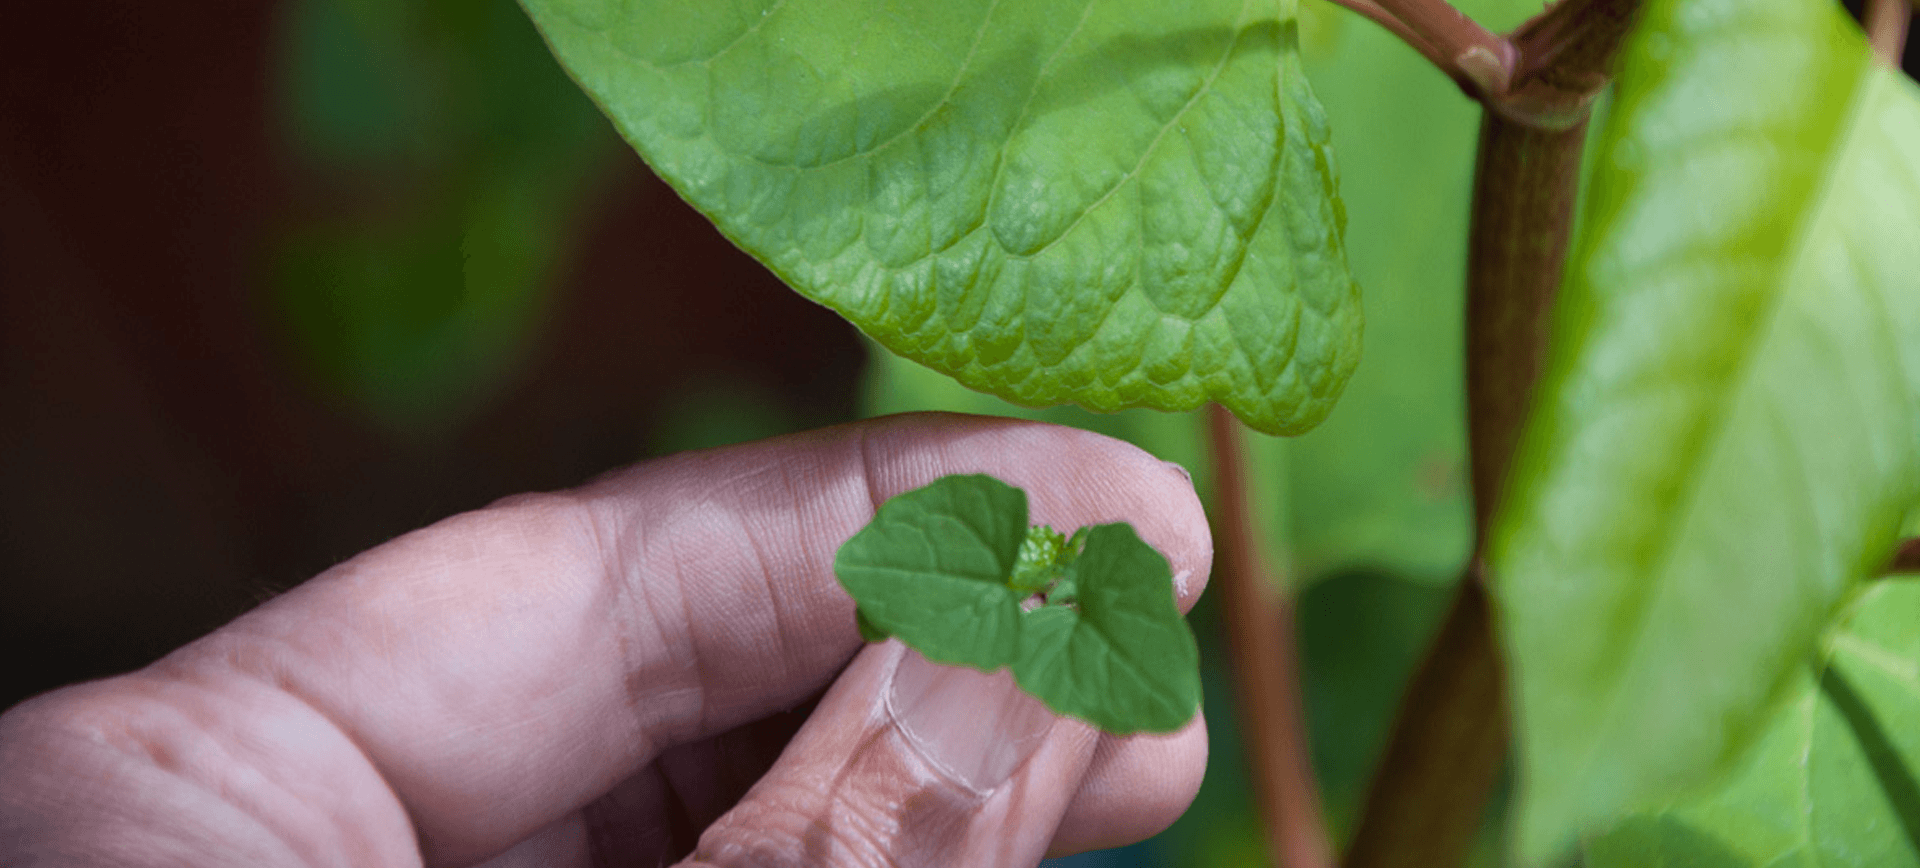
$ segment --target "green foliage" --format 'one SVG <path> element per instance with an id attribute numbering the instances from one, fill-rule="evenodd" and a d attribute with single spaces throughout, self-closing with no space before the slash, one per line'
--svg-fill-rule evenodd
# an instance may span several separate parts
<path id="1" fill-rule="evenodd" d="M 1749 757 L 1729 780 L 1712 790 L 1633 817 L 1587 845 L 1587 868 L 1639 868 L 1664 865 L 1730 868 L 1794 865 L 1810 868 L 1899 868 L 1920 865 L 1920 795 L 1911 770 L 1920 764 L 1920 690 L 1920 582 L 1908 579 L 1881 583 L 1868 589 L 1829 641 L 1825 666 L 1801 666 Z"/>
<path id="2" fill-rule="evenodd" d="M 1920 99 L 1911 83 L 1878 65 L 1838 5 L 1817 0 L 1653 0 L 1627 48 L 1590 188 L 1587 232 L 1569 265 L 1537 412 L 1530 421 L 1490 551 L 1514 674 L 1523 768 L 1519 847 L 1536 858 L 1636 807 L 1706 780 L 1734 763 L 1848 592 L 1882 566 L 1920 489 L 1920 293 L 1913 292 L 1920 252 Z"/>
<path id="3" fill-rule="evenodd" d="M 270 265 L 274 310 L 300 360 L 322 386 L 390 428 L 407 430 L 440 426 L 478 407 L 526 350 L 544 311 L 556 264 L 568 249 L 591 172 L 616 146 L 604 122 L 554 64 L 527 21 L 510 2 L 299 0 L 286 6 L 283 122 L 303 168 L 355 205 L 347 214 L 294 220 L 275 241 Z"/>
<path id="4" fill-rule="evenodd" d="M 895 635 L 933 661 L 990 670 L 1009 665 L 1018 684 L 1057 712 L 1080 717 L 1110 732 L 1171 731 L 1185 725 L 1197 710 L 1200 694 L 1197 647 L 1174 603 L 1169 564 L 1124 523 L 1085 528 L 1070 540 L 1047 528 L 1028 529 L 1026 493 L 987 476 L 950 476 L 882 503 L 871 523 L 849 539 L 836 555 L 835 572 L 857 603 L 863 636 L 872 642 Z M 1022 602 L 1038 592 L 1045 603 L 1023 610 Z"/>
<path id="5" fill-rule="evenodd" d="M 724 3 L 524 0 L 558 57 L 655 169 L 735 240 L 802 292 L 845 315 L 888 348 L 1016 403 L 1183 410 L 1216 400 L 1262 431 L 1303 432 L 1325 417 L 1357 362 L 1359 295 L 1345 264 L 1343 225 L 1324 119 L 1300 72 L 1290 3 L 1236 1 L 995 4 L 989 0 L 896 2 L 881 10 L 853 0 L 740 0 Z"/>
<path id="6" fill-rule="evenodd" d="M 990 670 L 1011 664 L 1018 654 L 1022 593 L 1010 585 L 1027 533 L 1027 503 L 1022 491 L 984 476 L 955 476 L 890 499 L 877 510 L 873 521 L 843 544 L 835 559 L 835 573 L 857 602 L 860 615 L 873 630 L 899 636 L 931 660 Z"/>
<path id="7" fill-rule="evenodd" d="M 1323 102 L 1339 151 L 1352 271 L 1363 286 L 1367 339 L 1362 362 L 1326 423 L 1292 440 L 1251 437 L 1250 489 L 1260 528 L 1292 561 L 1291 575 L 1301 586 L 1344 569 L 1381 569 L 1410 580 L 1439 584 L 1455 579 L 1472 538 L 1466 485 L 1461 356 L 1465 234 L 1478 108 L 1416 53 L 1370 22 L 1322 1 L 1300 6 L 1302 62 Z M 1212 488 L 1201 420 L 1134 411 L 1101 416 L 1070 408 L 1028 409 L 966 389 L 912 362 L 882 352 L 873 354 L 864 388 L 867 415 L 935 409 L 1036 419 L 1081 427 L 1122 438 L 1192 469 L 1203 495 Z M 1531 0 L 1471 0 L 1458 5 L 1481 21 L 1512 24 L 1538 8 Z"/>
<path id="8" fill-rule="evenodd" d="M 737 376 L 709 372 L 680 388 L 658 406 L 658 418 L 645 440 L 645 454 L 655 456 L 748 442 L 769 438 L 810 427 L 806 415 L 794 412 L 790 399 L 750 380 Z"/>

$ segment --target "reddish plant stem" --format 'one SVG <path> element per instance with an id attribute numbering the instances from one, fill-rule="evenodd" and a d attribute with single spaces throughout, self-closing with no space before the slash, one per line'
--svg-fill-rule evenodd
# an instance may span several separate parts
<path id="1" fill-rule="evenodd" d="M 1508 722 L 1502 657 L 1496 643 L 1479 552 L 1538 377 L 1552 301 L 1557 289 L 1569 239 L 1585 122 L 1560 130 L 1531 129 L 1490 110 L 1483 119 L 1469 242 L 1467 305 L 1467 397 L 1476 537 L 1475 556 L 1434 643 L 1413 678 L 1403 701 L 1346 862 L 1349 868 L 1459 865 L 1469 856 L 1488 799 L 1506 757 Z"/>
<path id="2" fill-rule="evenodd" d="M 1508 749 L 1503 670 L 1494 640 L 1487 595 L 1476 570 L 1461 580 L 1459 590 L 1433 644 L 1409 684 L 1386 751 L 1369 793 L 1362 820 L 1344 864 L 1350 868 L 1381 866 L 1454 866 L 1466 862 L 1481 824 L 1486 800 L 1497 780 Z"/>
<path id="3" fill-rule="evenodd" d="M 1890 574 L 1920 573 L 1920 538 L 1909 538 L 1901 543 L 1897 549 L 1886 571 Z"/>
<path id="4" fill-rule="evenodd" d="M 1483 120 L 1469 233 L 1467 294 L 1466 385 L 1470 463 L 1473 494 L 1476 559 L 1481 551 L 1540 372 L 1553 301 L 1556 296 L 1571 235 L 1585 130 L 1585 120 L 1561 131 L 1526 128 L 1490 111 Z"/>
<path id="5" fill-rule="evenodd" d="M 1452 71 L 1451 59 L 1436 45 L 1422 36 L 1373 0 L 1331 0 L 1336 4 L 1364 17 L 1385 29 L 1418 52 L 1437 68 L 1451 75 L 1465 88 L 1469 85 L 1462 76 Z"/>
<path id="6" fill-rule="evenodd" d="M 1638 9 L 1639 0 L 1561 0 L 1520 26 L 1509 36 L 1519 52 L 1511 90 L 1500 99 L 1487 101 L 1491 109 L 1523 125 L 1545 129 L 1565 129 L 1586 119 L 1591 104 L 1609 80 L 1612 57 Z"/>
<path id="7" fill-rule="evenodd" d="M 1469 855 L 1488 799 L 1505 760 L 1509 725 L 1503 659 L 1496 641 L 1482 555 L 1487 534 L 1542 367 L 1550 313 L 1570 243 L 1588 107 L 1610 72 L 1611 59 L 1629 26 L 1638 0 L 1562 0 L 1510 36 L 1519 53 L 1512 90 L 1488 101 L 1479 143 L 1468 251 L 1467 298 L 1467 406 L 1475 533 L 1474 555 L 1436 640 L 1408 686 L 1346 862 L 1349 868 L 1461 865 Z"/>
<path id="8" fill-rule="evenodd" d="M 1505 92 L 1512 76 L 1516 52 L 1508 40 L 1491 32 L 1444 0 L 1333 0 L 1338 3 L 1382 25 L 1423 55 L 1475 97 L 1498 95 Z"/>
<path id="9" fill-rule="evenodd" d="M 1443 0 L 1331 0 L 1389 30 L 1458 83 L 1467 94 L 1518 123 L 1535 128 L 1564 129 L 1585 119 L 1590 104 L 1608 80 L 1607 66 L 1640 0 L 1560 0 L 1507 36 L 1496 36 Z M 1872 2 L 1899 3 L 1903 0 L 1868 0 Z"/>
<path id="10" fill-rule="evenodd" d="M 1866 0 L 1863 17 L 1863 22 L 1871 44 L 1877 56 L 1896 69 L 1900 67 L 1908 30 L 1915 10 L 1911 0 Z"/>
<path id="11" fill-rule="evenodd" d="M 1299 684 L 1298 648 L 1292 601 L 1280 590 L 1279 579 L 1253 520 L 1244 430 L 1229 412 L 1215 404 L 1206 409 L 1207 440 L 1214 469 L 1216 547 L 1211 591 L 1219 600 L 1243 738 L 1251 765 L 1255 799 L 1274 859 L 1284 868 L 1332 868 L 1334 860 L 1321 809 L 1308 746 L 1307 730 Z"/>

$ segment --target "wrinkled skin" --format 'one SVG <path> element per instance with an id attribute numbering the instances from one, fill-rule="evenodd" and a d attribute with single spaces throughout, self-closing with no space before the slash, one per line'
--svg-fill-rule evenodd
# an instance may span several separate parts
<path id="1" fill-rule="evenodd" d="M 1029 490 L 1033 521 L 1063 528 L 1126 519 L 1171 561 L 1183 610 L 1204 586 L 1212 551 L 1204 515 L 1184 474 L 1123 443 L 1075 430 L 1004 420 L 929 415 L 898 417 L 647 462 L 567 492 L 517 497 L 416 531 L 358 556 L 140 672 L 45 694 L 0 715 L 0 865 L 492 866 L 657 865 L 1032 865 L 1044 855 L 1127 843 L 1163 829 L 1191 802 L 1206 760 L 1205 730 L 1198 719 L 1174 735 L 1119 738 L 1033 711 L 996 679 L 969 672 L 951 679 L 893 641 L 862 648 L 850 602 L 830 571 L 835 550 L 885 498 L 953 472 L 986 472 Z"/>

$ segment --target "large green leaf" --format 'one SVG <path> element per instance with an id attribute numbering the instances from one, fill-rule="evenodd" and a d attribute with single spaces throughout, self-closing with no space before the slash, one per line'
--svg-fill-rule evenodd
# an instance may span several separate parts
<path id="1" fill-rule="evenodd" d="M 1346 569 L 1380 569 L 1425 584 L 1456 579 L 1472 538 L 1465 483 L 1464 413 L 1461 386 L 1463 280 L 1466 225 L 1478 108 L 1416 52 L 1375 25 L 1327 2 L 1308 2 L 1299 7 L 1303 65 L 1323 103 L 1340 152 L 1351 268 L 1367 292 L 1364 302 L 1367 338 L 1362 361 L 1327 422 L 1295 440 L 1252 437 L 1253 489 L 1262 529 L 1295 568 L 1288 572 L 1303 583 Z M 1068 408 L 1028 410 L 960 387 L 908 361 L 876 353 L 866 377 L 864 412 L 874 414 L 933 409 L 1026 417 L 1085 427 L 1122 438 L 1192 468 L 1203 494 L 1210 488 L 1201 421 L 1145 412 L 1095 415 Z M 1456 5 L 1491 26 L 1507 27 L 1539 9 L 1537 0 L 1464 0 Z"/>
<path id="2" fill-rule="evenodd" d="M 1765 712 L 1850 588 L 1884 564 L 1905 514 L 1920 491 L 1920 99 L 1911 83 L 1873 63 L 1861 37 L 1837 5 L 1821 0 L 1654 0 L 1626 50 L 1589 193 L 1587 232 L 1570 263 L 1536 415 L 1529 424 L 1490 551 L 1515 680 L 1522 767 L 1521 852 L 1539 856 L 1623 813 L 1723 772 L 1752 740 Z"/>
<path id="3" fill-rule="evenodd" d="M 1915 788 L 1914 771 L 1920 764 L 1920 684 L 1920 582 L 1908 579 L 1879 584 L 1868 590 L 1847 623 L 1832 639 L 1825 672 L 1807 666 L 1793 682 L 1788 699 L 1772 718 L 1754 753 L 1735 775 L 1717 789 L 1634 817 L 1587 845 L 1587 868 L 1640 868 L 1667 865 L 1707 868 L 1761 868 L 1775 865 L 1808 868 L 1901 868 L 1920 864 L 1920 789 Z"/>
<path id="4" fill-rule="evenodd" d="M 992 0 L 715 0 L 523 0 L 560 59 L 658 172 L 732 237 L 806 295 L 839 311 L 892 350 L 1022 404 L 1076 403 L 1104 411 L 1139 405 L 1179 411 L 1217 400 L 1261 430 L 1297 433 L 1324 418 L 1356 362 L 1361 315 L 1343 253 L 1343 224 L 1323 117 L 1299 70 L 1290 2 L 1241 0 L 1003 3 Z"/>

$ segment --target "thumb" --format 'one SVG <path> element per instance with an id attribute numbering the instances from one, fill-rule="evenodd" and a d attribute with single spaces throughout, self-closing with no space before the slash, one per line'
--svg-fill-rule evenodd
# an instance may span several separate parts
<path id="1" fill-rule="evenodd" d="M 1104 736 L 1080 721 L 1055 716 L 1038 701 L 1018 689 L 1006 670 L 989 673 L 931 663 L 895 640 L 865 648 L 843 673 L 767 775 L 733 809 L 708 828 L 687 864 L 705 866 L 1033 866 L 1048 853 L 1065 818 L 1075 839 L 1121 843 L 1150 835 L 1176 818 L 1191 799 L 1205 761 L 1205 731 L 1199 720 L 1173 735 Z M 1099 794 L 1076 799 L 1107 765 L 1136 781 L 1102 780 Z M 1116 801 L 1109 793 L 1117 783 L 1134 798 Z M 1108 761 L 1131 752 L 1135 761 Z M 1104 738 L 1112 749 L 1095 752 Z"/>

